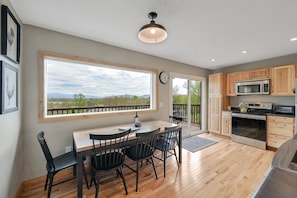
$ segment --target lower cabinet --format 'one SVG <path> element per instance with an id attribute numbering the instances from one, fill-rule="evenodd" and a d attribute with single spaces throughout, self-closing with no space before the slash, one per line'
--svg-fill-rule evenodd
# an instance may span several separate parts
<path id="1" fill-rule="evenodd" d="M 222 121 L 221 134 L 227 136 L 231 136 L 232 126 L 232 113 L 229 111 L 222 111 Z"/>
<path id="2" fill-rule="evenodd" d="M 267 146 L 278 148 L 286 141 L 293 138 L 295 131 L 295 118 L 290 117 L 276 116 L 267 116 Z"/>

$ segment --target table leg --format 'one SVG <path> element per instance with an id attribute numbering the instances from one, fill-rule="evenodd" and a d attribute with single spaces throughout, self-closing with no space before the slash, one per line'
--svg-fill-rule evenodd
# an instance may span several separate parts
<path id="1" fill-rule="evenodd" d="M 182 163 L 182 128 L 180 128 L 179 133 L 179 163 Z"/>
<path id="2" fill-rule="evenodd" d="M 77 170 L 78 168 L 77 173 L 77 196 L 78 198 L 82 198 L 83 192 L 82 186 L 83 184 L 82 179 L 83 181 L 83 155 L 79 153 L 77 153 Z"/>

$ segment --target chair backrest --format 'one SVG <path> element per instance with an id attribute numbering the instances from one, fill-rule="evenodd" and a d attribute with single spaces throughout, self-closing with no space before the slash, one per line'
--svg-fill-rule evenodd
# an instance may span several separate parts
<path id="1" fill-rule="evenodd" d="M 126 148 L 129 135 L 131 131 L 131 128 L 120 133 L 104 135 L 94 134 L 90 134 L 89 136 L 93 143 L 93 157 L 97 156 L 95 157 L 99 160 L 95 160 L 92 157 L 92 159 L 98 169 L 109 169 L 114 167 L 112 166 L 117 166 L 123 163 L 124 161 Z"/>
<path id="2" fill-rule="evenodd" d="M 136 155 L 139 159 L 143 159 L 148 158 L 153 156 L 155 149 L 155 143 L 158 137 L 160 130 L 160 128 L 157 129 L 149 132 L 141 133 L 136 133 L 137 140 L 136 143 Z"/>
<path id="3" fill-rule="evenodd" d="M 44 132 L 42 131 L 37 134 L 37 138 L 39 142 L 45 157 L 47 162 L 47 169 L 48 171 L 55 170 L 55 167 L 53 162 L 53 158 L 49 149 L 47 145 L 46 141 L 44 137 Z"/>
<path id="4" fill-rule="evenodd" d="M 182 118 L 181 117 L 177 117 L 175 116 L 169 115 L 169 122 L 172 123 L 178 124 L 182 122 Z"/>
<path id="5" fill-rule="evenodd" d="M 160 136 L 159 141 L 162 141 L 163 150 L 170 150 L 176 147 L 178 143 L 178 141 L 179 133 L 181 129 L 181 127 L 179 124 L 178 126 L 170 127 L 165 127 L 165 132 L 161 133 Z"/>

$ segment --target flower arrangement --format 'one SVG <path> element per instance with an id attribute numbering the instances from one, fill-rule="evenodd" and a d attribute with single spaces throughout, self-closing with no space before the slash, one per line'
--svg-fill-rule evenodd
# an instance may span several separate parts
<path id="1" fill-rule="evenodd" d="M 247 112 L 247 110 L 249 107 L 247 103 L 241 103 L 240 106 L 240 111 L 243 112 Z"/>

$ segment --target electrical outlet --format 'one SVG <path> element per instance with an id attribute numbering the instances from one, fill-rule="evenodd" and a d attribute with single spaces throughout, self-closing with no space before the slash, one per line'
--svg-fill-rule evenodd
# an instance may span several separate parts
<path id="1" fill-rule="evenodd" d="M 66 146 L 65 151 L 66 153 L 72 151 L 72 146 Z"/>

